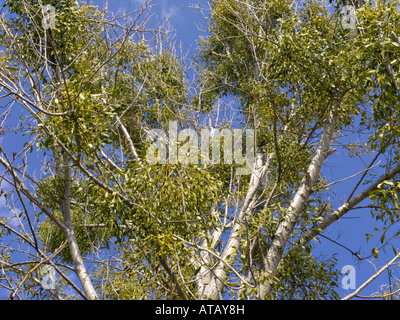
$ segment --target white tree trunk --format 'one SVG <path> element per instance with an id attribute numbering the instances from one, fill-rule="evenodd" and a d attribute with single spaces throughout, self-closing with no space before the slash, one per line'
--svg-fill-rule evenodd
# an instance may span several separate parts
<path id="1" fill-rule="evenodd" d="M 264 274 L 267 280 L 259 285 L 259 298 L 263 299 L 272 292 L 272 281 L 282 258 L 285 247 L 300 215 L 305 208 L 308 200 L 312 192 L 312 189 L 320 173 L 321 168 L 326 158 L 330 153 L 330 145 L 337 120 L 334 110 L 333 105 L 329 111 L 317 149 L 299 188 L 285 213 L 285 219 L 279 225 L 275 233 L 270 247 L 268 248 L 263 262 Z"/>
<path id="2" fill-rule="evenodd" d="M 240 236 L 247 219 L 251 216 L 254 206 L 257 200 L 257 190 L 268 169 L 268 158 L 266 164 L 262 166 L 262 156 L 258 153 L 256 160 L 251 176 L 248 191 L 246 195 L 244 203 L 238 216 L 235 221 L 227 244 L 219 260 L 212 267 L 212 262 L 217 260 L 207 253 L 203 255 L 203 259 L 210 264 L 203 267 L 202 272 L 200 277 L 198 293 L 200 299 L 221 299 L 224 286 L 224 282 L 223 282 L 227 275 L 227 265 L 231 263 L 234 259 L 240 244 Z"/>
<path id="3" fill-rule="evenodd" d="M 64 226 L 63 231 L 67 239 L 72 259 L 74 265 L 75 271 L 78 277 L 88 300 L 94 300 L 98 298 L 95 290 L 93 286 L 89 275 L 86 268 L 81 254 L 79 248 L 77 240 L 75 234 L 71 216 L 71 171 L 70 167 L 68 163 L 68 157 L 64 155 L 64 193 L 61 205 Z"/>

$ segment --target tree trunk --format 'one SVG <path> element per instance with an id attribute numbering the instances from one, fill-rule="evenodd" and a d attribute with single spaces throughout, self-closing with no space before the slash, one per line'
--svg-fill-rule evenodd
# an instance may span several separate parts
<path id="1" fill-rule="evenodd" d="M 201 276 L 199 281 L 200 285 L 198 292 L 200 299 L 221 299 L 224 286 L 223 280 L 226 278 L 228 270 L 227 265 L 233 262 L 240 244 L 241 237 L 240 239 L 241 232 L 252 212 L 257 200 L 256 196 L 258 188 L 268 169 L 268 159 L 266 164 L 262 166 L 262 155 L 258 153 L 250 180 L 249 188 L 244 201 L 243 206 L 234 224 L 227 244 L 219 260 L 212 267 L 212 263 L 215 259 L 211 259 L 211 256 L 208 254 L 201 256 L 210 264 L 205 266 L 206 269 Z"/>
<path id="2" fill-rule="evenodd" d="M 264 299 L 271 293 L 273 280 L 283 255 L 285 247 L 300 215 L 305 208 L 308 200 L 311 195 L 313 187 L 320 173 L 321 168 L 326 158 L 330 153 L 330 145 L 337 120 L 335 113 L 335 108 L 331 105 L 316 152 L 311 162 L 299 188 L 285 213 L 285 219 L 279 225 L 274 235 L 271 246 L 267 249 L 263 263 L 263 274 L 266 280 L 259 285 L 259 298 Z"/>
<path id="3" fill-rule="evenodd" d="M 94 300 L 98 298 L 95 290 L 93 286 L 86 268 L 83 261 L 75 234 L 71 216 L 71 169 L 68 162 L 68 158 L 65 154 L 63 158 L 64 166 L 64 191 L 63 198 L 61 204 L 64 226 L 63 231 L 67 239 L 72 259 L 74 265 L 75 271 L 78 277 L 88 300 Z"/>

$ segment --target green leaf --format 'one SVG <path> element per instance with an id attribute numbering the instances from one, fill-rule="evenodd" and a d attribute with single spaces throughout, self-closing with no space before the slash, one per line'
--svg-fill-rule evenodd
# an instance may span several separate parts
<path id="1" fill-rule="evenodd" d="M 379 251 L 376 247 L 372 249 L 371 252 L 376 260 L 378 257 L 378 255 Z"/>

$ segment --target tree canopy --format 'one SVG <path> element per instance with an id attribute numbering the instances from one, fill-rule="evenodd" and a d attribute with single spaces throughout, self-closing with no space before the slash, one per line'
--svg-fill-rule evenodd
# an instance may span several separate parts
<path id="1" fill-rule="evenodd" d="M 378 243 L 370 251 L 352 255 L 358 260 L 378 259 L 383 252 L 391 257 L 387 264 L 345 299 L 356 297 L 377 275 L 395 265 L 400 257 L 398 244 L 400 151 L 399 146 L 399 99 L 400 15 L 398 1 L 342 1 L 236 0 L 210 0 L 207 14 L 208 34 L 199 40 L 197 52 L 189 66 L 180 54 L 166 25 L 152 27 L 149 23 L 151 7 L 147 2 L 129 14 L 116 16 L 106 8 L 73 0 L 51 1 L 15 0 L 4 2 L 0 25 L 1 145 L 0 287 L 13 299 L 339 299 L 340 274 L 335 254 L 317 255 L 315 238 L 325 237 L 325 230 L 345 215 L 364 206 L 375 220 L 373 233 L 365 232 L 365 240 Z M 350 177 L 336 182 L 327 165 L 330 158 L 345 164 L 355 159 L 362 163 Z M 394 298 L 398 297 L 399 283 L 390 281 L 390 286 L 377 293 L 376 298 Z M 49 289 L 42 281 L 48 264 L 57 275 L 57 285 Z M 350 28 L 344 23 L 342 10 L 346 5 L 354 8 L 355 28 Z M 343 182 L 351 190 L 339 204 L 332 186 Z M 47 4 L 54 8 L 55 29 L 45 24 Z M 254 136 L 254 149 L 247 148 Z M 149 153 L 154 155 L 155 163 L 149 161 Z"/>

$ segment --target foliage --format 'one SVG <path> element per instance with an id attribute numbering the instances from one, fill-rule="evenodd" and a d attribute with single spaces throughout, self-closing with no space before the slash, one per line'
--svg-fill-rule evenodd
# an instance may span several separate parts
<path id="1" fill-rule="evenodd" d="M 366 3 L 357 10 L 358 25 L 356 32 L 343 28 L 338 12 L 343 3 L 339 2 L 333 12 L 323 1 L 255 0 L 211 0 L 209 37 L 200 39 L 198 55 L 194 58 L 197 73 L 195 88 L 191 87 L 186 67 L 167 38 L 163 44 L 146 38 L 145 24 L 140 24 L 145 8 L 137 10 L 135 21 L 122 27 L 118 19 L 92 5 L 68 0 L 47 2 L 56 8 L 56 28 L 45 30 L 42 25 L 42 2 L 33 0 L 5 1 L 9 16 L 1 18 L 0 39 L 3 54 L 0 60 L 0 84 L 9 98 L 30 113 L 27 126 L 21 124 L 20 133 L 29 137 L 22 151 L 11 156 L 1 147 L 0 162 L 5 169 L 4 180 L 14 191 L 3 200 L 22 225 L 14 226 L 11 219 L 0 219 L 0 238 L 15 236 L 28 261 L 19 268 L 11 249 L 1 244 L 2 276 L 15 296 L 19 290 L 30 298 L 92 298 L 90 286 L 80 277 L 83 292 L 70 281 L 70 271 L 79 267 L 78 276 L 87 270 L 98 297 L 104 299 L 196 299 L 201 298 L 266 299 L 339 299 L 336 255 L 318 255 L 316 245 L 304 240 L 311 233 L 311 239 L 340 217 L 328 171 L 322 164 L 339 147 L 342 157 L 360 157 L 364 153 L 374 153 L 385 158 L 380 168 L 386 175 L 382 178 L 367 167 L 346 201 L 346 210 L 354 209 L 358 203 L 353 194 L 362 183 L 373 185 L 359 199 L 369 199 L 381 244 L 373 247 L 371 254 L 377 259 L 381 249 L 391 246 L 395 255 L 398 249 L 393 241 L 400 234 L 391 231 L 398 222 L 399 169 L 398 128 L 398 59 L 400 42 L 392 37 L 400 34 L 400 14 L 395 1 Z M 168 130 L 171 121 L 177 120 L 179 130 L 189 127 L 196 131 L 207 127 L 204 120 L 215 112 L 218 126 L 227 129 L 231 125 L 255 129 L 257 152 L 263 154 L 261 166 L 254 166 L 250 176 L 234 175 L 238 164 L 190 163 L 149 164 L 146 159 L 151 129 Z M 48 260 L 53 262 L 61 279 L 58 292 L 42 291 L 36 277 L 44 276 L 35 268 Z M 240 107 L 235 122 L 219 118 L 220 106 L 225 100 L 239 101 Z M 26 158 L 33 148 L 43 159 L 41 176 L 31 175 Z M 356 145 L 345 139 L 348 132 L 355 134 L 362 132 L 363 143 Z M 288 239 L 280 241 L 282 225 L 288 232 Z M 271 258 L 277 251 L 279 258 L 275 270 Z M 23 289 L 10 288 L 21 282 L 26 283 Z M 70 286 L 77 292 L 76 296 L 69 293 Z M 265 284 L 272 288 L 263 295 Z M 183 148 L 186 142 L 180 141 L 177 148 Z M 333 125 L 331 138 L 328 126 Z M 66 240 L 68 247 L 60 247 Z"/>

